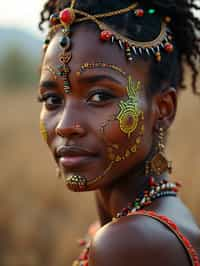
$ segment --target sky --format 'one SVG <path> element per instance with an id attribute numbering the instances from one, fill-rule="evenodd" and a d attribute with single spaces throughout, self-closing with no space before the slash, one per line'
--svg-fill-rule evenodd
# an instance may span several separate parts
<path id="1" fill-rule="evenodd" d="M 46 1 L 47 0 L 0 0 L 1 13 L 0 18 L 0 26 L 4 25 L 18 28 L 25 29 L 35 34 L 40 35 L 40 33 L 38 29 L 37 28 L 37 24 L 39 20 L 39 14 L 41 10 L 43 5 Z"/>

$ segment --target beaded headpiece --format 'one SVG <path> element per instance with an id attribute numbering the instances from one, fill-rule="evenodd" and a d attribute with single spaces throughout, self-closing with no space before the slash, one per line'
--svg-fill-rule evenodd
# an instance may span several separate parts
<path id="1" fill-rule="evenodd" d="M 170 17 L 165 17 L 162 22 L 159 34 L 153 40 L 149 41 L 136 41 L 128 38 L 119 33 L 114 30 L 109 26 L 100 20 L 102 19 L 124 14 L 133 11 L 136 17 L 143 17 L 146 11 L 150 15 L 155 15 L 156 10 L 152 8 L 145 11 L 143 9 L 139 8 L 139 4 L 136 2 L 125 8 L 106 13 L 93 15 L 87 13 L 81 10 L 75 8 L 76 0 L 72 0 L 70 7 L 63 9 L 59 14 L 55 14 L 51 15 L 50 20 L 51 28 L 49 33 L 45 41 L 44 49 L 46 49 L 52 38 L 57 31 L 61 29 L 63 33 L 63 36 L 60 41 L 60 46 L 65 49 L 65 51 L 69 49 L 71 44 L 70 37 L 70 26 L 73 24 L 80 23 L 86 21 L 91 21 L 95 23 L 98 27 L 100 31 L 100 40 L 104 42 L 117 43 L 124 52 L 128 60 L 131 61 L 134 59 L 134 56 L 141 55 L 155 55 L 157 62 L 161 61 L 161 51 L 164 51 L 168 53 L 172 52 L 174 48 L 172 42 L 172 38 L 171 33 L 167 25 L 170 21 Z M 64 58 L 65 63 L 70 59 L 68 58 Z M 60 75 L 64 75 L 62 70 Z"/>

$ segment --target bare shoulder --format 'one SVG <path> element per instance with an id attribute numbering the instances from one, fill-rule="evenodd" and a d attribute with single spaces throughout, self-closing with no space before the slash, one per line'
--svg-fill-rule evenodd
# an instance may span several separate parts
<path id="1" fill-rule="evenodd" d="M 89 264 L 91 266 L 131 266 L 129 265 L 138 266 L 158 266 L 162 265 L 169 266 L 175 266 L 180 265 L 185 266 L 189 266 L 190 262 L 186 253 L 182 245 L 174 234 L 167 227 L 153 219 L 141 215 L 139 216 L 131 216 L 122 218 L 118 221 L 109 224 L 100 229 L 95 236 L 91 244 Z"/>

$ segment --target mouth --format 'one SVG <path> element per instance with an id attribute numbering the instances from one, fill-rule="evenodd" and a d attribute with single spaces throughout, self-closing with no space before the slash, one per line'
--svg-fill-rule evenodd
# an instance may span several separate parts
<path id="1" fill-rule="evenodd" d="M 77 168 L 81 166 L 89 163 L 97 158 L 97 153 L 95 153 L 93 152 L 78 146 L 62 146 L 58 148 L 57 147 L 55 154 L 56 159 L 59 164 L 60 165 L 64 168 L 72 169 L 73 168 Z"/>

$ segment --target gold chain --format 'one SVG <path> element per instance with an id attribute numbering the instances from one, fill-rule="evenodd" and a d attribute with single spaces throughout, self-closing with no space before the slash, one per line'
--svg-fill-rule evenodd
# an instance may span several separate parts
<path id="1" fill-rule="evenodd" d="M 91 15 L 95 18 L 103 18 L 119 15 L 126 13 L 128 13 L 130 11 L 135 9 L 138 5 L 138 3 L 135 3 L 129 6 L 129 7 L 114 11 L 106 13 L 101 14 Z M 83 17 L 85 18 L 76 19 L 77 24 L 79 22 L 85 21 L 91 19 L 87 17 Z"/>
<path id="2" fill-rule="evenodd" d="M 71 3 L 70 8 L 74 9 L 73 8 L 75 7 L 76 1 L 77 0 L 72 0 Z"/>
<path id="3" fill-rule="evenodd" d="M 159 44 L 167 37 L 166 24 L 163 22 L 161 26 L 161 30 L 159 35 L 152 41 L 144 42 L 134 41 L 130 39 L 125 37 L 118 33 L 113 30 L 105 24 L 97 19 L 96 16 L 91 15 L 83 11 L 78 10 L 74 9 L 75 13 L 83 16 L 87 19 L 85 20 L 90 20 L 96 23 L 98 26 L 100 30 L 107 30 L 111 31 L 117 40 L 122 40 L 125 42 L 129 43 L 130 46 L 133 46 L 137 48 L 151 48 L 155 47 Z M 75 23 L 79 23 L 81 21 L 75 20 Z"/>

